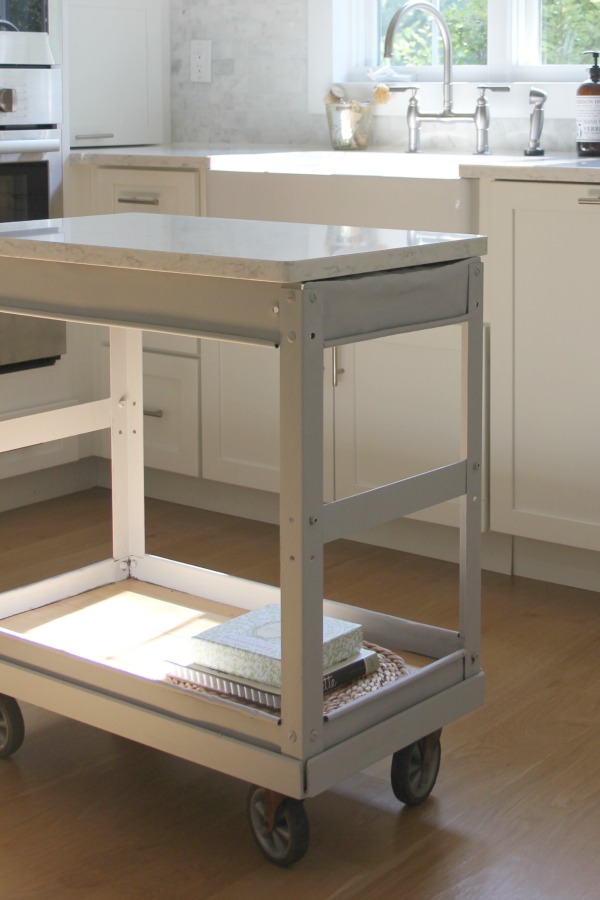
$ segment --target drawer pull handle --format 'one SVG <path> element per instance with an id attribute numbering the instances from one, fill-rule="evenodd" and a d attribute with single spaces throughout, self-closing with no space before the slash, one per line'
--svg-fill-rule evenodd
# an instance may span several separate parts
<path id="1" fill-rule="evenodd" d="M 581 205 L 600 205 L 600 196 L 597 197 L 579 198 L 578 203 Z"/>
<path id="2" fill-rule="evenodd" d="M 345 369 L 338 366 L 338 349 L 335 344 L 332 348 L 332 385 L 334 388 L 338 386 L 338 376 L 345 374 Z"/>
<path id="3" fill-rule="evenodd" d="M 89 134 L 75 134 L 75 140 L 105 139 L 109 139 L 114 138 L 114 133 L 93 133 Z"/>
<path id="4" fill-rule="evenodd" d="M 146 416 L 156 418 L 163 418 L 163 410 L 159 409 L 144 409 L 143 413 L 145 417 Z"/>
<path id="5" fill-rule="evenodd" d="M 119 197 L 117 202 L 121 204 L 148 205 L 146 206 L 158 206 L 160 202 L 158 198 L 135 198 Z"/>

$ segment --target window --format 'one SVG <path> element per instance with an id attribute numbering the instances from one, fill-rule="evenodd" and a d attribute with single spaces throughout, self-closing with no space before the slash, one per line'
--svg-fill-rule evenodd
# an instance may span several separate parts
<path id="1" fill-rule="evenodd" d="M 585 80 L 591 60 L 582 51 L 600 49 L 600 0 L 433 0 L 447 18 L 453 43 L 453 82 L 473 83 L 554 84 L 553 104 L 547 103 L 546 114 L 552 117 L 572 117 L 573 85 Z M 334 82 L 368 82 L 368 72 L 381 66 L 383 37 L 392 14 L 403 5 L 404 0 L 308 0 L 309 24 L 309 106 L 312 112 L 322 111 L 323 92 Z M 432 35 L 428 17 L 414 11 L 412 31 L 401 26 L 402 35 L 395 44 L 411 45 L 415 56 L 402 62 L 394 57 L 392 62 L 412 81 L 441 81 L 442 69 L 441 45 L 437 37 Z M 514 91 L 501 97 L 505 115 L 523 114 Z"/>
<path id="2" fill-rule="evenodd" d="M 444 15 L 452 36 L 455 65 L 488 65 L 488 59 L 502 54 L 507 65 L 582 65 L 584 51 L 600 46 L 600 0 L 513 0 L 512 4 L 507 0 L 430 0 Z M 406 66 L 431 64 L 438 56 L 439 31 L 426 12 L 416 10 L 408 14 L 402 26 L 397 30 L 394 42 L 394 57 Z M 382 59 L 384 38 L 390 19 L 399 7 L 398 0 L 378 0 L 379 40 L 378 56 Z M 491 35 L 497 50 L 488 50 Z"/>
<path id="3" fill-rule="evenodd" d="M 439 9 L 447 23 L 452 37 L 454 65 L 486 65 L 488 27 L 487 0 L 433 0 L 432 5 Z M 393 60 L 399 65 L 410 67 L 431 65 L 441 58 L 441 41 L 439 29 L 429 14 L 422 10 L 413 10 L 399 23 L 394 35 L 393 46 Z M 397 0 L 379 0 L 378 57 L 382 63 L 385 37 L 390 20 L 399 7 Z"/>

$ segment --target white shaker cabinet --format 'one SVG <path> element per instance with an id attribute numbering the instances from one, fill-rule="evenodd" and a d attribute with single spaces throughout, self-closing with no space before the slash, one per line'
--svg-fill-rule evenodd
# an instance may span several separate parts
<path id="1" fill-rule="evenodd" d="M 592 550 L 600 549 L 600 374 L 599 355 L 600 325 L 598 235 L 600 224 L 600 184 L 521 183 L 500 181 L 489 184 L 489 224 L 482 223 L 489 236 L 489 252 L 486 263 L 486 308 L 491 317 L 491 416 L 490 505 L 492 530 Z"/>
<path id="2" fill-rule="evenodd" d="M 200 464 L 199 408 L 199 379 L 198 338 L 189 336 L 148 332 L 143 335 L 144 351 L 144 414 L 145 460 L 148 467 L 195 477 L 199 476 Z M 200 171 L 148 166 L 141 167 L 105 165 L 91 167 L 92 195 L 92 214 L 101 214 L 138 212 L 196 216 L 200 214 L 201 184 Z M 108 348 L 99 340 L 96 346 L 98 376 L 96 390 L 102 397 L 106 393 L 108 381 Z M 106 458 L 109 454 L 108 435 L 95 437 L 94 451 Z"/>
<path id="3" fill-rule="evenodd" d="M 170 133 L 169 6 L 167 0 L 68 0 L 68 59 L 70 142 L 72 147 L 160 144 L 168 142 Z"/>
<path id="4" fill-rule="evenodd" d="M 416 474 L 420 465 L 433 469 L 446 465 L 460 456 L 460 428 L 455 413 L 461 402 L 461 331 L 457 325 L 444 328 L 382 338 L 374 341 L 342 346 L 336 353 L 335 424 L 334 435 L 335 457 L 335 491 L 337 497 L 343 497 Z M 454 500 L 416 513 L 412 517 L 439 524 L 455 526 L 459 523 L 459 504 Z"/>
<path id="5" fill-rule="evenodd" d="M 271 347 L 212 340 L 202 340 L 201 360 L 202 470 L 203 477 L 227 483 L 273 492 L 279 491 L 279 415 L 273 411 L 279 409 L 279 350 Z M 324 387 L 324 492 L 327 500 L 333 499 L 333 390 L 330 352 L 325 354 Z"/>
<path id="6" fill-rule="evenodd" d="M 419 464 L 434 468 L 448 464 L 460 454 L 460 430 L 454 414 L 461 400 L 461 343 L 459 326 L 448 327 L 342 346 L 326 353 L 324 375 L 324 426 L 325 438 L 324 477 L 327 500 L 338 499 L 418 473 Z M 205 478 L 275 492 L 279 487 L 278 417 L 272 413 L 279 396 L 278 352 L 273 348 L 245 346 L 217 341 L 202 341 L 202 473 Z M 414 514 L 415 518 L 455 527 L 459 520 L 459 503 L 450 501 Z"/>
<path id="7" fill-rule="evenodd" d="M 328 499 L 347 496 L 419 471 L 424 461 L 433 468 L 455 458 L 460 445 L 459 418 L 461 383 L 460 326 L 449 327 L 342 346 L 325 354 L 324 392 L 326 440 L 324 470 Z M 359 226 L 442 230 L 469 233 L 472 229 L 472 183 L 462 180 L 279 175 L 208 171 L 208 215 L 328 224 L 330 245 L 344 247 L 356 240 Z M 203 477 L 275 492 L 279 485 L 278 416 L 278 353 L 272 349 L 202 341 L 202 469 Z M 450 502 L 418 512 L 414 517 L 438 524 L 459 525 L 459 503 Z M 487 512 L 484 493 L 482 509 Z"/>
<path id="8" fill-rule="evenodd" d="M 202 413 L 202 473 L 205 478 L 274 492 L 279 490 L 279 447 L 278 418 L 272 411 L 279 408 L 279 354 L 277 349 L 222 341 L 203 340 L 201 355 Z"/>
<path id="9" fill-rule="evenodd" d="M 168 354 L 145 348 L 143 355 L 144 433 L 144 458 L 146 466 L 195 477 L 199 475 L 199 452 L 198 415 L 199 392 L 198 359 L 191 356 Z M 99 348 L 97 371 L 97 396 L 107 396 L 109 388 L 109 356 L 107 343 L 103 343 Z M 95 451 L 101 456 L 110 457 L 110 435 L 106 432 L 98 432 L 95 438 Z M 181 336 L 180 341 L 190 340 Z"/>

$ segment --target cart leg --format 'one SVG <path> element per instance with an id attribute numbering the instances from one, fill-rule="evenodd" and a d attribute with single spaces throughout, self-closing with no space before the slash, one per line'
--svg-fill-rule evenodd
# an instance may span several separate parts
<path id="1" fill-rule="evenodd" d="M 247 804 L 248 818 L 256 843 L 267 860 L 280 867 L 287 867 L 300 860 L 307 851 L 309 843 L 309 827 L 303 802 L 254 785 L 249 791 Z"/>

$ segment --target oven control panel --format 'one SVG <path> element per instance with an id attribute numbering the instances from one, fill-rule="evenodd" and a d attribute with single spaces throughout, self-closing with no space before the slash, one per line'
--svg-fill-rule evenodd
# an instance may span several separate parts
<path id="1" fill-rule="evenodd" d="M 16 128 L 23 126 L 55 126 L 62 123 L 62 71 L 57 68 L 41 68 L 37 69 L 17 68 L 0 68 L 0 126 Z"/>

